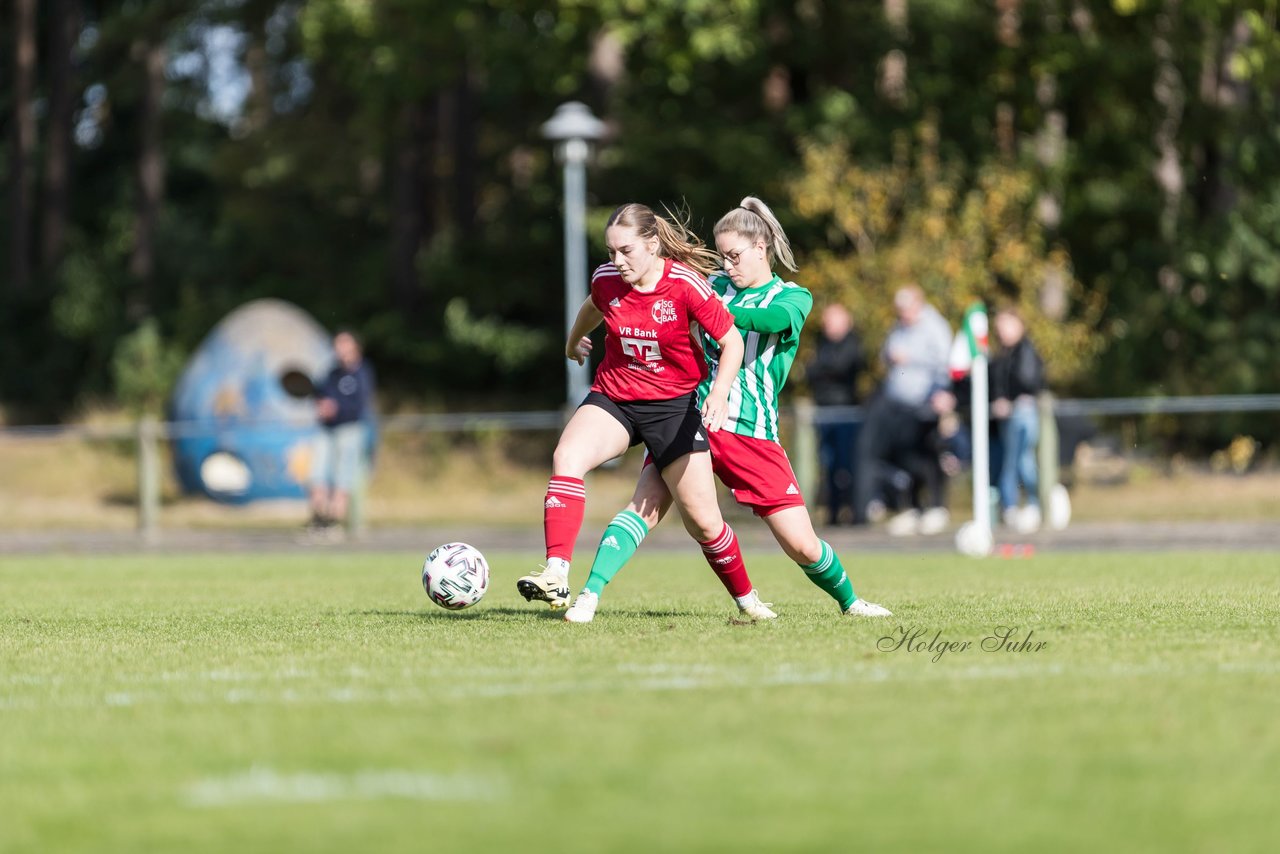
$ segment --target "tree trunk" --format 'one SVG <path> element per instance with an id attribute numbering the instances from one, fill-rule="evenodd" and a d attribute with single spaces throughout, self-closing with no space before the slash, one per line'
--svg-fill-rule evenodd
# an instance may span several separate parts
<path id="1" fill-rule="evenodd" d="M 144 287 L 145 301 L 150 302 L 149 286 L 155 270 L 155 234 L 164 192 L 165 164 L 161 135 L 162 103 L 165 83 L 164 74 L 167 52 L 163 43 L 147 42 L 137 47 L 145 74 L 144 92 L 140 112 L 140 142 L 137 164 L 137 198 L 133 253 L 130 262 L 130 272 L 148 287 Z"/>
<path id="2" fill-rule="evenodd" d="M 1163 11 L 1157 14 L 1152 48 L 1157 60 L 1157 72 L 1153 87 L 1153 96 L 1164 112 L 1154 134 L 1154 141 L 1159 157 L 1152 170 L 1163 193 L 1164 203 L 1160 218 L 1161 235 L 1167 243 L 1173 244 L 1177 235 L 1179 205 L 1185 185 L 1185 180 L 1177 144 L 1185 105 L 1185 88 L 1177 66 L 1174 48 L 1175 23 L 1181 11 L 1179 0 L 1165 0 Z"/>
<path id="3" fill-rule="evenodd" d="M 453 209 L 452 213 L 453 225 L 464 235 L 470 232 L 475 223 L 476 207 L 476 151 L 477 147 L 475 97 L 469 68 L 464 67 L 453 94 Z"/>
<path id="4" fill-rule="evenodd" d="M 1037 203 L 1037 216 L 1046 233 L 1047 243 L 1057 243 L 1057 230 L 1061 222 L 1063 190 L 1063 163 L 1066 152 L 1067 116 L 1057 103 L 1058 85 L 1056 74 L 1047 68 L 1039 73 L 1036 82 L 1036 98 L 1043 115 L 1042 125 L 1036 136 L 1035 145 L 1036 156 L 1045 176 Z M 1068 307 L 1068 277 L 1060 265 L 1051 263 L 1046 265 L 1044 278 L 1040 286 L 1039 304 L 1046 317 L 1056 322 L 1064 320 Z M 1057 0 L 1049 0 L 1042 5 L 1042 25 L 1047 33 L 1060 33 L 1064 24 Z"/>
<path id="5" fill-rule="evenodd" d="M 26 292 L 30 283 L 30 239 L 32 212 L 30 167 L 36 141 L 36 125 L 32 108 L 36 60 L 35 0 L 13 0 L 14 61 L 13 68 L 13 106 L 14 112 L 13 135 L 9 157 L 10 195 L 10 255 L 9 288 L 15 294 Z"/>
<path id="6" fill-rule="evenodd" d="M 419 300 L 418 277 L 418 257 L 425 237 L 432 229 L 432 177 L 427 173 L 434 151 L 439 109 L 436 97 L 428 97 L 421 100 L 408 102 L 401 109 L 399 120 L 399 138 L 392 171 L 392 211 L 390 268 L 393 302 L 406 317 L 415 316 Z"/>
<path id="7" fill-rule="evenodd" d="M 231 13 L 238 20 L 247 40 L 242 61 L 249 78 L 249 89 L 244 106 L 243 116 L 233 129 L 237 136 L 251 136 L 266 126 L 274 114 L 271 59 L 267 48 L 269 23 L 272 17 L 280 8 L 280 0 L 243 0 L 238 10 Z"/>
<path id="8" fill-rule="evenodd" d="M 877 75 L 877 91 L 889 103 L 895 107 L 902 108 L 906 106 L 908 93 L 908 76 L 907 55 L 900 47 L 894 46 L 889 49 L 880 62 Z M 894 43 L 898 45 L 906 43 L 909 38 L 909 0 L 884 0 L 883 12 L 894 38 Z"/>
<path id="9" fill-rule="evenodd" d="M 1225 32 L 1221 33 L 1211 30 L 1206 34 L 1199 91 L 1201 101 L 1218 114 L 1215 123 L 1230 127 L 1231 113 L 1239 110 L 1251 101 L 1247 78 L 1237 78 L 1229 68 L 1230 58 L 1248 43 L 1249 35 L 1248 25 L 1243 16 L 1237 16 L 1227 24 Z M 1237 206 L 1238 190 L 1229 177 L 1233 170 L 1232 147 L 1223 145 L 1218 134 L 1205 134 L 1205 139 L 1197 153 L 1202 179 L 1192 186 L 1198 214 L 1203 219 L 1222 218 Z"/>
<path id="10" fill-rule="evenodd" d="M 71 138 L 75 104 L 73 52 L 81 27 L 81 10 L 79 0 L 51 0 L 49 75 L 49 113 L 45 163 L 41 255 L 42 268 L 46 275 L 54 273 L 62 257 L 69 217 Z"/>

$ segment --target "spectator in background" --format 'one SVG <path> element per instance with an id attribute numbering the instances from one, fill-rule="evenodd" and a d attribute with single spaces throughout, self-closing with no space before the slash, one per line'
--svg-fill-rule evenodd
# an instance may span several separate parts
<path id="1" fill-rule="evenodd" d="M 369 424 L 373 412 L 374 375 L 371 365 L 364 359 L 360 342 L 354 333 L 348 330 L 339 330 L 332 339 L 336 362 L 316 391 L 316 409 L 321 428 L 314 445 L 309 487 L 311 516 L 307 531 L 334 539 L 339 538 L 348 513 L 350 495 L 360 476 L 370 444 Z"/>
<path id="2" fill-rule="evenodd" d="M 866 365 L 862 341 L 853 326 L 851 314 L 845 306 L 832 303 L 822 311 L 820 333 L 815 354 L 806 367 L 806 377 L 816 405 L 820 407 L 853 407 L 858 401 L 857 382 Z M 857 424 L 851 414 L 821 413 L 818 428 L 819 451 L 828 524 L 839 524 L 841 510 L 853 508 L 853 458 Z"/>
<path id="3" fill-rule="evenodd" d="M 921 287 L 912 283 L 897 290 L 893 301 L 899 320 L 891 330 L 880 352 L 887 373 L 880 391 L 870 405 L 858 438 L 855 468 L 855 521 L 865 523 L 881 499 L 877 485 L 885 476 L 910 478 L 912 505 L 890 522 L 891 534 L 939 533 L 951 522 L 945 504 L 946 477 L 938 460 L 937 431 L 939 415 L 954 411 L 955 399 L 950 390 L 948 363 L 953 331 L 943 317 L 926 301 Z M 916 495 L 922 485 L 924 496 Z"/>
<path id="4" fill-rule="evenodd" d="M 1042 359 L 1026 335 L 1025 324 L 1014 308 L 1006 307 L 997 311 L 994 318 L 995 333 L 1001 349 L 989 364 L 993 435 L 998 436 L 1001 453 L 992 455 L 993 463 L 999 460 L 996 478 L 1000 499 L 1002 522 L 1020 533 L 1029 533 L 1039 529 L 1041 520 L 1036 452 L 1040 429 L 1037 396 L 1044 388 L 1044 368 Z M 1020 507 L 1019 486 L 1026 492 L 1026 507 Z"/>

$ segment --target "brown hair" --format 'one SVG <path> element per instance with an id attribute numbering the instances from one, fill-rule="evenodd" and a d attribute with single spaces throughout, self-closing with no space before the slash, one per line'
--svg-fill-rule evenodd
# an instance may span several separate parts
<path id="1" fill-rule="evenodd" d="M 646 240 L 656 238 L 659 242 L 659 255 L 677 260 L 693 268 L 705 276 L 719 268 L 719 257 L 706 247 L 700 239 L 689 230 L 685 213 L 664 208 L 667 218 L 656 215 L 652 209 L 640 203 L 628 203 L 618 207 L 610 216 L 606 224 L 606 228 L 616 225 L 635 228 L 639 236 Z"/>
<path id="2" fill-rule="evenodd" d="M 789 240 L 771 209 L 762 200 L 749 195 L 741 201 L 740 206 L 726 213 L 713 228 L 716 236 L 728 232 L 737 232 L 753 242 L 765 241 L 771 266 L 776 261 L 792 272 L 797 270 Z"/>

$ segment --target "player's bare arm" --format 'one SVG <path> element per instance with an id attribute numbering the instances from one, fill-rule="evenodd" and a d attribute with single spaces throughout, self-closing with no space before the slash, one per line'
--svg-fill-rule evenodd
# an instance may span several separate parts
<path id="1" fill-rule="evenodd" d="M 737 328 L 731 325 L 726 333 L 717 342 L 720 346 L 721 350 L 717 375 L 703 403 L 702 412 L 704 427 L 713 432 L 718 431 L 724 424 L 728 414 L 728 395 L 741 366 L 744 353 L 744 345 L 742 337 Z"/>
<path id="2" fill-rule="evenodd" d="M 589 296 L 581 306 L 567 337 L 566 348 L 566 356 L 580 365 L 584 364 L 592 349 L 592 344 L 589 338 L 589 333 L 599 326 L 604 317 Z"/>

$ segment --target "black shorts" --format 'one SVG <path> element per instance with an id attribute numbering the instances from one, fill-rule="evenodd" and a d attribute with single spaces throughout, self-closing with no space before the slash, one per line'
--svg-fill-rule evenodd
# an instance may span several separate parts
<path id="1" fill-rule="evenodd" d="M 709 450 L 709 443 L 693 391 L 676 399 L 664 400 L 614 401 L 605 395 L 594 391 L 588 394 L 582 405 L 594 405 L 608 412 L 628 430 L 631 446 L 644 442 L 655 464 L 660 470 L 688 453 Z"/>

